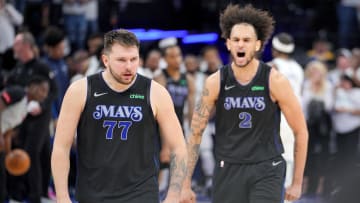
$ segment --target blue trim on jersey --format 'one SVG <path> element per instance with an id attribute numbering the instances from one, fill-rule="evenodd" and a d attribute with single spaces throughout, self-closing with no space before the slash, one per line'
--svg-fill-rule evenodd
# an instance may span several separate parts
<path id="1" fill-rule="evenodd" d="M 285 201 L 285 195 L 286 189 L 285 185 L 286 177 L 286 171 L 288 170 L 287 167 L 287 163 L 285 159 L 283 159 L 284 161 L 285 167 L 285 171 L 283 175 L 284 179 L 283 177 L 283 184 L 282 182 L 283 187 L 281 195 L 282 199 L 281 199 L 280 203 L 284 203 Z M 291 168 L 290 170 L 292 170 Z"/>
<path id="2" fill-rule="evenodd" d="M 154 155 L 153 159 L 154 157 L 154 162 L 157 169 L 158 171 L 160 167 L 160 165 L 157 159 L 155 153 Z"/>
<path id="3" fill-rule="evenodd" d="M 280 125 L 279 127 L 279 128 L 275 127 L 274 130 L 274 141 L 275 147 L 277 151 L 277 152 L 281 153 L 282 149 L 282 145 L 280 139 L 279 141 L 280 135 Z M 275 116 L 274 120 L 275 124 L 275 126 L 277 126 L 277 123 L 281 124 L 280 123 L 280 113 L 276 113 Z"/>
<path id="4" fill-rule="evenodd" d="M 80 167 L 76 167 L 76 172 L 75 183 L 74 187 L 75 185 L 75 193 L 71 195 L 75 195 L 74 196 L 74 198 L 77 199 L 76 196 L 77 198 L 77 192 L 79 180 L 79 168 Z M 74 151 L 76 159 L 75 162 L 77 166 L 79 165 L 79 157 L 77 149 L 73 149 L 76 151 Z M 69 156 L 69 166 L 70 168 L 71 161 Z M 69 167 L 69 172 L 68 177 L 70 174 L 70 169 Z M 70 195 L 72 194 L 68 194 Z M 70 152 L 71 154 L 71 151 Z"/>

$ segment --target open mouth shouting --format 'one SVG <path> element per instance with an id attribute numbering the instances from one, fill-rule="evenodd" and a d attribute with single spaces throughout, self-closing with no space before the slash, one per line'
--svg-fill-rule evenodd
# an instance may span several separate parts
<path id="1" fill-rule="evenodd" d="M 237 51 L 234 59 L 236 61 L 234 61 L 236 65 L 242 67 L 247 65 L 248 64 L 248 60 L 246 58 L 246 52 L 244 51 Z"/>
<path id="2" fill-rule="evenodd" d="M 237 57 L 241 58 L 245 57 L 245 52 L 244 52 L 240 51 L 242 52 L 237 52 L 236 56 L 237 54 Z"/>

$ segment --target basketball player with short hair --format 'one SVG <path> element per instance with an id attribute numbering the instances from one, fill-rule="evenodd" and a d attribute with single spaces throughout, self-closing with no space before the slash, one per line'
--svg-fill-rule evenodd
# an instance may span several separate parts
<path id="1" fill-rule="evenodd" d="M 257 54 L 261 51 L 265 43 L 273 31 L 274 20 L 268 12 L 254 8 L 250 5 L 242 7 L 230 3 L 220 16 L 220 25 L 222 32 L 222 37 L 226 39 L 226 45 L 232 57 L 232 62 L 207 78 L 200 103 L 197 104 L 191 123 L 191 134 L 188 141 L 188 151 L 189 155 L 188 172 L 182 192 L 182 202 L 195 202 L 196 198 L 191 189 L 191 177 L 199 155 L 199 147 L 203 131 L 207 123 L 212 109 L 216 106 L 216 124 L 215 147 L 216 163 L 213 182 L 213 192 L 212 203 L 280 203 L 284 197 L 288 200 L 295 200 L 300 197 L 307 149 L 308 134 L 305 120 L 299 103 L 287 79 L 277 71 L 256 58 Z M 281 112 L 283 112 L 295 135 L 295 158 L 294 177 L 284 196 L 284 186 L 286 163 L 282 156 L 283 148 L 279 133 Z"/>
<path id="2" fill-rule="evenodd" d="M 165 203 L 178 202 L 187 167 L 187 157 L 185 140 L 169 94 L 163 86 L 136 73 L 139 66 L 139 49 L 140 43 L 134 34 L 122 29 L 106 32 L 104 43 L 104 53 L 101 58 L 106 67 L 105 71 L 74 82 L 68 89 L 64 99 L 57 126 L 52 157 L 52 168 L 58 202 L 71 203 L 67 185 L 67 180 L 69 169 L 69 153 L 74 137 L 77 132 L 78 174 L 76 192 L 76 199 L 81 203 L 93 203 L 98 202 L 109 203 L 118 202 L 135 203 L 142 202 L 159 203 L 159 195 L 157 177 L 159 167 L 156 129 L 158 124 L 162 138 L 168 145 L 170 150 L 170 184 Z"/>

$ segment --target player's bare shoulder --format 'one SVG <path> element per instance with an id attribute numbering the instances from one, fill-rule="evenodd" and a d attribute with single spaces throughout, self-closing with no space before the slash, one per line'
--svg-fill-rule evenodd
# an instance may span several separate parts
<path id="1" fill-rule="evenodd" d="M 151 81 L 150 100 L 151 106 L 153 110 L 154 116 L 156 116 L 158 109 L 163 107 L 163 105 L 168 105 L 168 103 L 171 103 L 172 106 L 172 101 L 170 96 L 166 88 L 158 82 L 154 80 Z"/>
<path id="2" fill-rule="evenodd" d="M 205 86 L 203 92 L 203 96 L 208 96 L 213 99 L 216 100 L 217 100 L 218 95 L 219 95 L 221 83 L 220 78 L 220 70 L 218 70 L 207 77 L 205 81 Z"/>
<path id="3" fill-rule="evenodd" d="M 284 96 L 290 91 L 292 91 L 292 89 L 289 81 L 284 75 L 274 68 L 271 68 L 270 76 L 269 81 L 270 87 L 270 91 L 271 97 L 273 101 L 277 101 L 279 98 Z"/>
<path id="4" fill-rule="evenodd" d="M 70 85 L 66 92 L 64 99 L 65 100 L 69 101 L 70 105 L 72 103 L 74 103 L 80 104 L 81 109 L 82 108 L 84 107 L 87 95 L 87 78 L 85 77 L 74 82 Z"/>
<path id="5" fill-rule="evenodd" d="M 71 94 L 75 94 L 72 96 L 81 96 L 79 95 L 75 95 L 85 91 L 86 94 L 87 86 L 87 79 L 86 77 L 75 81 L 76 82 L 71 83 L 68 89 L 67 88 L 67 93 Z"/>

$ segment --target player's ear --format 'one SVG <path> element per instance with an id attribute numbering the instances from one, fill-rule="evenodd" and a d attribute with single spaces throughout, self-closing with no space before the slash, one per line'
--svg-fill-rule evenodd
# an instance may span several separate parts
<path id="1" fill-rule="evenodd" d="M 230 51 L 230 45 L 231 41 L 230 38 L 227 38 L 226 41 L 226 46 L 228 51 Z"/>
<path id="2" fill-rule="evenodd" d="M 109 62 L 109 58 L 106 54 L 102 54 L 101 57 L 102 61 L 106 68 L 107 67 L 108 67 Z"/>
<path id="3" fill-rule="evenodd" d="M 256 43 L 255 47 L 256 46 L 255 48 L 257 52 L 260 51 L 261 47 L 261 41 L 259 40 L 257 40 Z"/>

